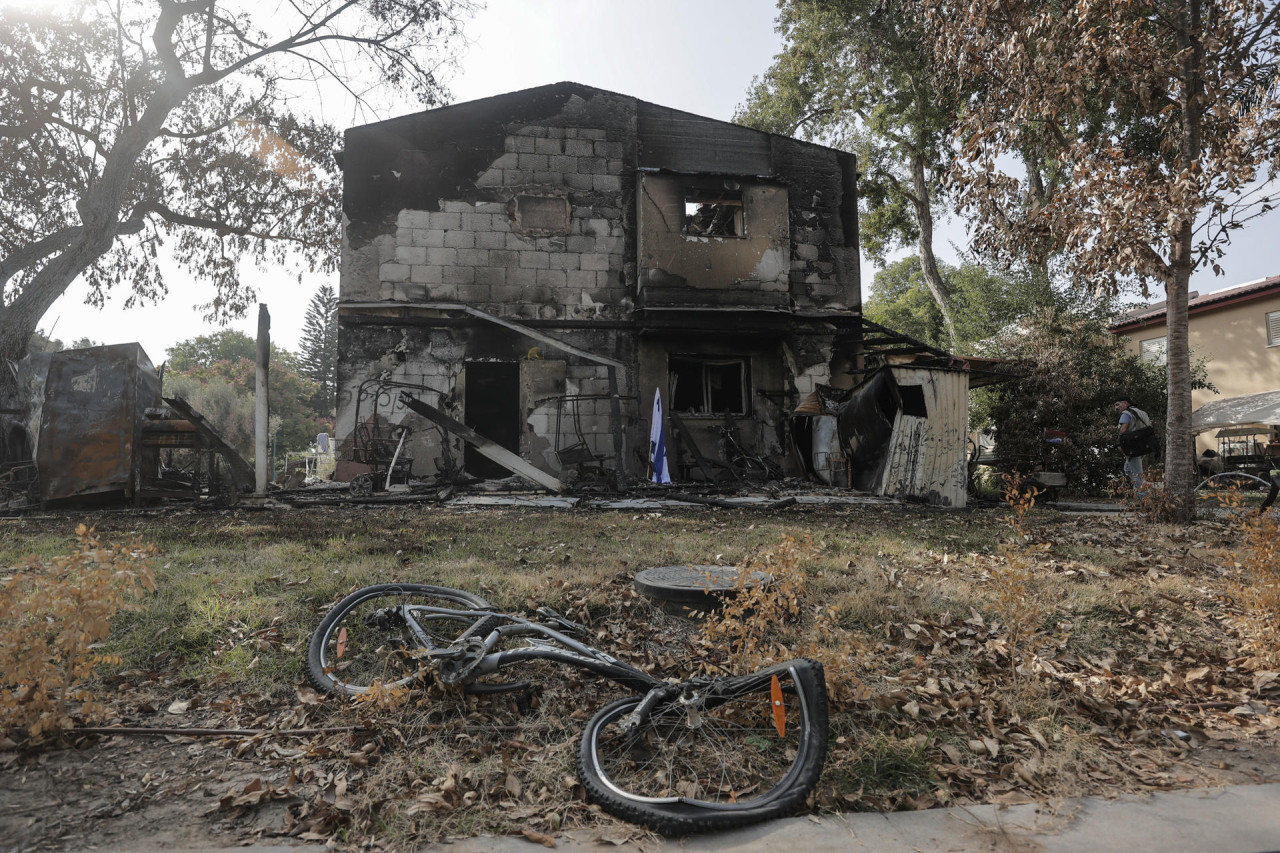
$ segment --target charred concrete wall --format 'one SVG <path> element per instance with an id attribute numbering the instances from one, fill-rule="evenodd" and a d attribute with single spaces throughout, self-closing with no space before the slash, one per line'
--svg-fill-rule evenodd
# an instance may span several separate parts
<path id="1" fill-rule="evenodd" d="M 500 316 L 547 320 L 621 317 L 629 310 L 631 293 L 626 276 L 629 209 L 634 192 L 634 103 L 602 92 L 587 99 L 573 92 L 552 103 L 493 105 L 489 112 L 476 116 L 472 103 L 433 111 L 427 126 L 416 116 L 349 131 L 344 167 L 347 178 L 346 212 L 350 220 L 343 257 L 342 296 L 343 301 L 464 302 Z M 439 123 L 455 131 L 441 139 Z"/>
<path id="2" fill-rule="evenodd" d="M 556 476 L 569 480 L 594 464 L 614 465 L 607 360 L 617 361 L 627 445 L 621 464 L 634 473 L 643 467 L 648 408 L 654 388 L 670 391 L 673 363 L 690 375 L 703 361 L 736 360 L 737 367 L 709 364 L 708 377 L 736 369 L 745 384 L 737 414 L 744 437 L 761 451 L 783 454 L 779 425 L 790 402 L 830 378 L 835 329 L 795 315 L 797 310 L 851 314 L 860 306 L 853 160 L 838 152 L 683 113 L 577 84 L 556 84 L 348 130 L 344 155 L 346 227 L 339 309 L 339 437 L 350 441 L 405 420 L 421 428 L 410 440 L 415 473 L 425 476 L 459 465 L 467 455 L 458 441 L 408 414 L 393 399 L 407 389 Z M 686 209 L 693 200 L 716 212 L 733 207 L 739 233 L 728 237 L 689 232 Z M 784 323 L 723 323 L 715 311 L 763 308 L 787 317 Z M 671 324 L 663 311 L 692 308 L 710 311 L 690 327 Z M 477 391 L 479 381 L 514 398 L 505 409 Z M 709 327 L 720 333 L 689 348 L 690 331 Z M 464 304 L 508 325 L 458 311 Z M 346 479 L 361 466 L 340 465 L 338 478 Z"/>
<path id="3" fill-rule="evenodd" d="M 398 318 L 364 317 L 343 327 L 340 333 L 340 407 L 336 431 L 341 443 L 337 479 L 346 479 L 369 468 L 351 461 L 351 445 L 366 436 L 391 436 L 394 426 L 405 425 L 413 429 L 406 446 L 415 474 L 424 477 L 463 470 L 467 454 L 463 442 L 412 414 L 398 399 L 407 392 L 497 440 L 496 432 L 519 436 L 508 448 L 553 476 L 571 480 L 579 475 L 584 462 L 613 457 L 607 367 L 557 352 L 544 343 L 492 324 L 431 326 Z M 507 368 L 518 391 L 513 398 L 496 406 L 486 421 L 476 422 L 468 415 L 468 373 L 478 365 Z M 557 337 L 583 349 L 630 352 L 630 338 L 619 338 L 615 331 L 565 330 Z M 582 443 L 591 459 L 568 464 L 562 461 L 558 453 Z M 635 422 L 634 401 L 624 401 L 629 424 Z"/>
<path id="4" fill-rule="evenodd" d="M 708 294 L 692 295 L 687 289 L 708 288 L 730 291 L 711 304 L 754 305 L 861 310 L 857 225 L 856 163 L 853 156 L 822 147 L 642 102 L 637 110 L 637 128 L 641 141 L 637 164 L 644 174 L 639 208 L 641 221 L 640 284 L 644 305 L 705 299 Z M 745 233 L 732 237 L 706 237 L 688 232 L 684 205 L 716 189 L 739 195 L 743 206 Z"/>
<path id="5" fill-rule="evenodd" d="M 677 304 L 761 304 L 786 305 L 789 287 L 790 245 L 786 188 L 754 180 L 723 178 L 708 180 L 669 174 L 644 174 L 641 179 L 639 210 L 639 251 L 640 297 L 646 305 Z M 700 233 L 686 209 L 697 203 L 686 199 L 712 198 L 730 195 L 736 206 L 702 205 L 725 211 L 740 209 L 729 229 L 740 232 L 725 236 Z"/>

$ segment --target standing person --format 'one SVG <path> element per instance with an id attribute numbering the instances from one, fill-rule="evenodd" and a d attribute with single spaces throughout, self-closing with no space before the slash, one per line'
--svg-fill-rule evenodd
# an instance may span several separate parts
<path id="1" fill-rule="evenodd" d="M 1131 400 L 1128 396 L 1122 395 L 1117 397 L 1115 404 L 1116 409 L 1120 416 L 1119 423 L 1119 434 L 1123 437 L 1125 433 L 1144 427 L 1149 427 L 1151 423 L 1149 416 L 1141 410 L 1133 406 Z M 1135 491 L 1140 492 L 1143 484 L 1143 452 L 1131 457 L 1125 449 L 1125 442 L 1122 438 L 1120 442 L 1122 450 L 1126 457 L 1123 470 L 1130 480 Z"/>

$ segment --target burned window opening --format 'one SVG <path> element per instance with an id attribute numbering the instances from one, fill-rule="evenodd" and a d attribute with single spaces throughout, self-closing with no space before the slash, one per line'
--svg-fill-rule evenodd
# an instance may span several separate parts
<path id="1" fill-rule="evenodd" d="M 567 198 L 559 196 L 546 196 L 522 194 L 515 197 L 510 208 L 516 229 L 523 233 L 536 236 L 551 236 L 568 234 L 570 230 L 570 206 Z"/>
<path id="2" fill-rule="evenodd" d="M 925 418 L 929 417 L 923 387 L 919 385 L 898 385 L 901 402 L 901 410 L 903 415 Z"/>
<path id="3" fill-rule="evenodd" d="M 671 355 L 668 359 L 668 370 L 672 407 L 677 411 L 700 415 L 727 414 L 736 415 L 749 415 L 749 376 L 748 361 L 743 358 L 715 358 Z"/>
<path id="4" fill-rule="evenodd" d="M 713 190 L 690 188 L 684 194 L 684 234 L 686 238 L 710 237 L 721 238 L 738 238 L 746 236 L 742 190 Z"/>

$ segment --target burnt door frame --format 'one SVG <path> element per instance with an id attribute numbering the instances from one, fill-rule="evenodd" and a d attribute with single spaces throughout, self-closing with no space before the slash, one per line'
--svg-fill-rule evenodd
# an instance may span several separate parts
<path id="1" fill-rule="evenodd" d="M 518 362 L 494 361 L 467 361 L 465 367 L 464 424 L 515 455 L 520 455 L 521 432 L 520 371 Z M 484 456 L 473 445 L 467 444 L 464 453 L 464 469 L 466 473 L 488 479 L 501 479 L 512 475 L 509 470 Z"/>

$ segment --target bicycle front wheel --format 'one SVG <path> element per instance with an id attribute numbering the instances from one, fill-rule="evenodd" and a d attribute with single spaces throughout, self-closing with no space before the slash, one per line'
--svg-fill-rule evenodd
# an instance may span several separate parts
<path id="1" fill-rule="evenodd" d="M 443 648 L 459 638 L 486 634 L 499 624 L 498 618 L 439 614 L 431 614 L 421 608 L 445 608 L 455 610 L 477 610 L 491 607 L 484 599 L 462 590 L 418 584 L 380 584 L 359 589 L 343 599 L 329 611 L 310 639 L 307 655 L 309 679 L 318 690 L 331 694 L 353 696 L 368 692 L 374 685 L 391 686 L 403 685 L 420 678 L 424 667 L 421 652 L 434 648 Z"/>
<path id="2" fill-rule="evenodd" d="M 821 664 L 798 659 L 748 675 L 718 680 L 660 704 L 640 720 L 628 719 L 644 699 L 638 695 L 606 706 L 591 719 L 584 730 L 578 757 L 578 772 L 589 797 L 614 815 L 669 835 L 725 829 L 786 815 L 801 807 L 818 781 L 826 755 L 828 734 L 826 687 Z"/>

